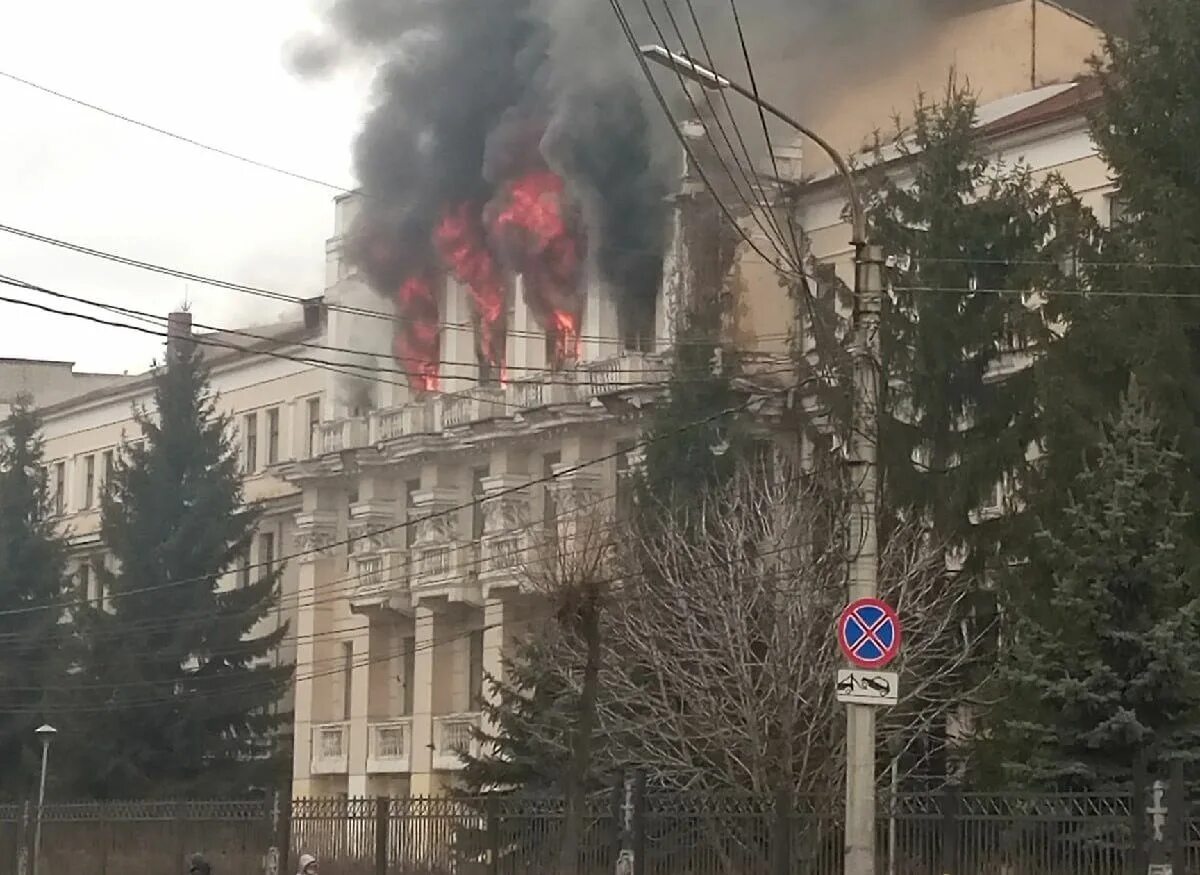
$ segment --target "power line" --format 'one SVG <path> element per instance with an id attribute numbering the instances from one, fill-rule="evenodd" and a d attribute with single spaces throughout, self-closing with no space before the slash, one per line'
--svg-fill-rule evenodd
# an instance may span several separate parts
<path id="1" fill-rule="evenodd" d="M 291 355 L 268 349 L 241 346 L 201 335 L 192 335 L 187 340 L 198 345 L 231 350 L 301 364 L 347 377 L 411 389 L 407 382 L 403 383 L 377 375 L 382 373 L 407 376 L 406 372 L 384 367 L 346 362 L 331 362 L 321 359 Z M 136 325 L 130 325 L 1 295 L 0 302 L 31 308 L 54 315 L 64 316 L 111 327 L 119 328 L 170 340 L 169 332 Z M 140 313 L 127 309 L 92 302 L 87 299 L 68 295 L 19 280 L 0 275 L 0 283 L 31 291 L 42 293 L 124 313 Z M 763 369 L 755 372 L 755 376 L 766 377 L 792 373 L 790 366 L 775 370 Z M 470 390 L 458 393 L 427 389 L 422 392 L 443 397 L 469 397 Z M 477 383 L 480 389 L 487 388 L 481 376 L 456 375 L 454 379 Z M 708 378 L 674 376 L 675 383 L 706 383 Z M 579 386 L 577 381 L 547 379 L 539 381 L 545 384 Z M 538 408 L 506 401 L 507 405 L 521 411 L 531 411 Z M 651 370 L 630 370 L 629 373 L 657 373 Z M 672 371 L 662 370 L 657 372 L 669 376 Z M 374 375 L 367 378 L 359 371 Z M 247 332 L 229 331 L 235 335 Z"/>
<path id="2" fill-rule="evenodd" d="M 245 156 L 219 147 L 208 144 L 80 99 L 8 72 L 0 70 L 0 76 L 11 81 L 73 104 L 192 146 L 263 169 L 298 180 L 317 185 L 341 194 L 351 193 L 347 188 Z"/>
<path id="3" fill-rule="evenodd" d="M 169 318 L 127 307 L 105 303 L 89 298 L 60 292 L 20 282 L 19 287 L 49 295 L 53 297 L 87 305 L 150 322 L 156 325 L 169 325 Z M 379 359 L 383 354 L 330 345 L 289 339 L 287 345 L 327 352 L 341 353 Z M 234 329 L 192 321 L 193 327 L 223 334 L 239 336 L 265 342 L 277 342 L 279 338 L 256 333 L 246 329 Z M 350 367 L 370 372 L 392 373 L 402 376 L 408 375 L 404 370 L 365 365 L 349 362 L 326 362 L 337 367 Z M 670 375 L 676 373 L 670 367 L 644 368 L 606 368 L 606 373 L 661 374 Z M 546 367 L 506 365 L 506 369 L 512 371 L 530 371 L 542 376 L 549 373 Z M 478 367 L 478 362 L 468 362 L 445 360 L 436 360 L 439 365 L 459 367 Z M 541 382 L 564 385 L 578 385 L 577 381 L 542 379 Z M 468 376 L 455 375 L 454 379 L 476 379 Z M 735 354 L 744 352 L 736 349 L 729 351 Z"/>
<path id="4" fill-rule="evenodd" d="M 697 120 L 705 132 L 706 138 L 712 147 L 714 156 L 732 183 L 736 195 L 746 209 L 749 215 L 780 257 L 793 269 L 798 269 L 792 260 L 791 251 L 785 252 L 773 239 L 770 231 L 759 218 L 756 205 L 750 202 L 755 196 L 755 187 L 750 177 L 753 163 L 737 122 L 730 109 L 727 97 L 722 90 L 721 96 L 729 116 L 731 125 L 751 166 L 750 171 L 741 162 L 719 113 L 707 89 L 700 89 L 712 117 L 729 151 L 733 162 L 739 171 L 749 193 L 749 197 L 743 195 L 737 180 L 725 160 L 704 116 L 680 73 L 676 70 L 676 76 Z M 669 4 L 664 0 L 663 6 L 684 54 L 689 54 L 687 44 L 677 19 Z M 661 42 L 665 45 L 667 41 L 663 31 L 650 7 L 649 0 L 642 0 L 645 11 Z M 694 9 L 689 2 L 692 15 L 702 46 L 707 49 L 707 42 Z M 770 210 L 762 209 L 773 231 L 782 238 L 782 233 Z M 765 189 L 759 184 L 759 196 L 765 204 L 766 198 Z"/>
<path id="5" fill-rule="evenodd" d="M 781 175 L 768 127 L 765 110 L 760 98 L 757 79 L 738 7 L 737 0 L 730 0 L 730 5 L 743 55 L 763 134 L 775 177 L 781 179 Z M 800 261 L 799 240 L 791 209 L 784 211 L 790 234 L 789 240 L 796 248 L 795 256 Z M 688 0 L 688 7 L 695 13 L 692 0 Z M 710 67 L 712 65 L 712 56 L 709 52 Z M 725 96 L 725 88 L 721 92 Z M 728 102 L 726 97 L 726 107 Z"/>
<path id="6" fill-rule="evenodd" d="M 170 277 L 239 293 L 296 305 L 305 305 L 306 299 L 267 288 L 239 283 L 136 259 L 8 225 L 0 224 L 0 232 L 97 258 Z M 333 302 L 323 302 L 326 310 L 381 320 L 392 323 L 409 321 L 395 313 Z M 471 322 L 434 322 L 431 326 L 443 330 L 474 333 L 477 327 Z M 603 343 L 621 343 L 623 337 L 594 334 L 579 334 L 579 340 Z M 509 328 L 509 336 L 541 339 L 545 335 L 534 331 Z M 760 335 L 747 335 L 749 339 L 766 340 L 786 339 L 786 332 Z M 699 344 L 703 341 L 677 341 L 677 345 Z"/>
<path id="7" fill-rule="evenodd" d="M 785 212 L 791 236 L 786 236 L 774 211 L 768 208 L 768 196 L 765 186 L 759 180 L 758 191 L 762 202 L 759 206 L 773 230 L 783 244 L 786 251 L 779 254 L 796 270 L 803 273 L 798 241 L 793 225 L 790 210 Z M 727 89 L 722 88 L 717 91 L 746 161 L 747 172 L 734 155 L 735 161 L 742 170 L 748 186 L 752 193 L 755 187 L 749 178 L 749 174 L 758 175 L 754 167 L 755 162 L 731 106 Z M 710 68 L 715 70 L 717 65 L 694 4 L 691 0 L 687 0 L 689 15 Z M 663 0 L 663 6 L 677 36 L 683 55 L 690 57 L 691 53 L 668 0 Z M 710 94 L 710 89 L 700 88 L 702 93 L 721 134 L 733 155 L 734 151 Z M 767 135 L 765 143 L 772 162 L 776 179 L 780 178 L 770 139 Z M 707 128 L 705 121 L 701 118 L 700 123 Z"/>
<path id="8" fill-rule="evenodd" d="M 434 648 L 472 634 L 500 627 L 500 622 L 463 630 L 447 638 L 387 653 L 378 657 L 369 657 L 361 663 L 352 663 L 352 669 L 360 669 L 371 665 Z M 49 690 L 71 692 L 86 689 L 119 689 L 141 687 L 153 684 L 176 685 L 181 681 L 178 677 L 156 681 L 120 682 L 68 686 L 10 687 L 9 691 L 34 692 Z M 723 559 L 695 568 L 696 572 L 732 568 L 747 562 L 754 562 L 798 548 L 791 544 L 736 559 Z M 267 690 L 279 685 L 273 681 L 261 681 L 249 686 L 206 693 L 200 692 L 176 693 L 171 699 L 186 698 L 190 700 L 218 693 L 229 695 Z M 648 572 L 642 571 L 629 574 L 620 574 L 594 581 L 598 586 L 647 578 Z M 343 664 L 334 669 L 294 677 L 293 682 L 306 681 L 343 672 L 346 668 Z M 801 569 L 797 567 L 771 568 L 753 579 L 776 578 Z M 326 659 L 303 663 L 307 667 L 326 662 L 342 662 L 341 657 L 331 657 Z M 120 703 L 107 706 L 106 710 L 114 708 L 137 707 L 132 703 Z M 166 704 L 163 699 L 159 698 L 141 703 L 145 705 Z M 339 634 L 350 635 L 354 630 L 339 630 Z M 221 676 L 208 676 L 215 680 L 229 680 Z M 29 708 L 31 712 L 40 713 L 46 709 Z M 17 713 L 10 709 L 0 709 L 0 713 Z M 85 709 L 64 708 L 60 710 L 72 711 Z M 264 665 L 259 668 L 276 668 Z"/>
<path id="9" fill-rule="evenodd" d="M 1078 288 L 1064 289 L 1025 289 L 980 287 L 928 286 L 893 286 L 896 291 L 954 294 L 964 296 L 984 294 L 1059 297 L 1157 299 L 1170 299 L 1179 300 L 1200 299 L 1200 292 L 1165 292 L 1124 289 L 1082 289 Z"/>
<path id="10" fill-rule="evenodd" d="M 370 573 L 359 571 L 352 575 L 322 582 L 320 596 L 315 593 L 310 601 L 301 601 L 298 593 L 294 603 L 281 597 L 272 611 L 283 610 L 290 611 L 338 603 L 350 597 Z M 171 628 L 179 622 L 211 616 L 211 611 L 202 610 L 152 618 L 140 623 L 124 626 L 121 631 L 150 632 Z M 468 574 L 489 563 L 491 559 L 481 554 L 470 561 L 457 563 L 456 572 Z M 505 562 L 510 562 L 528 553 L 542 549 L 547 544 L 534 542 L 518 549 L 504 553 Z M 507 537 L 524 535 L 543 526 L 541 521 L 529 523 L 521 527 L 505 530 L 502 534 Z M 587 510 L 616 499 L 617 494 L 607 494 L 580 506 L 577 510 Z M 416 572 L 410 568 L 406 573 L 380 581 L 381 584 L 408 582 Z M 623 523 L 615 522 L 608 525 L 592 528 L 593 532 L 613 532 L 622 529 Z M 0 647 L 6 638 L 21 639 L 24 632 L 0 633 Z M 232 573 L 241 573 L 241 567 L 214 574 L 205 580 L 214 580 Z M 255 607 L 246 610 L 222 615 L 228 618 L 256 612 Z M 19 642 L 27 649 L 35 649 L 43 643 L 40 639 L 32 642 Z M 556 558 L 567 558 L 582 555 L 582 550 L 565 554 L 556 554 Z M 73 631 L 63 628 L 63 633 L 69 637 Z M 101 602 L 106 599 L 88 600 Z"/>
<path id="11" fill-rule="evenodd" d="M 647 61 L 640 53 L 638 43 L 631 26 L 618 0 L 609 0 L 609 4 L 622 27 L 626 40 L 636 57 L 637 61 L 674 133 L 688 157 L 692 162 L 702 182 L 712 196 L 715 203 L 737 234 L 769 265 L 782 275 L 796 278 L 794 268 L 789 265 L 782 265 L 762 250 L 742 227 L 740 223 L 720 197 L 708 174 L 701 165 L 692 147 L 676 122 L 666 99 L 654 78 Z"/>
<path id="12" fill-rule="evenodd" d="M 324 546 L 295 552 L 275 558 L 271 565 L 303 556 L 318 554 L 354 541 L 409 528 L 427 521 L 447 516 L 482 503 L 486 500 L 493 500 L 520 492 L 532 486 L 551 482 L 571 475 L 587 468 L 616 458 L 632 450 L 666 440 L 691 429 L 701 427 L 726 416 L 747 410 L 762 399 L 752 396 L 744 402 L 721 410 L 701 419 L 680 426 L 657 436 L 643 439 L 629 446 L 565 468 L 520 485 L 506 488 L 492 494 L 414 519 L 362 532 L 353 537 L 338 540 Z M 214 575 L 202 575 L 112 594 L 109 599 L 121 598 L 183 586 L 193 583 L 210 581 Z M 86 605 L 88 601 L 76 599 L 66 602 L 27 606 L 0 611 L 0 616 L 24 615 L 46 610 L 63 610 L 75 606 Z M 792 389 L 768 391 L 765 395 L 777 395 Z M 243 568 L 265 567 L 269 563 L 254 563 Z"/>

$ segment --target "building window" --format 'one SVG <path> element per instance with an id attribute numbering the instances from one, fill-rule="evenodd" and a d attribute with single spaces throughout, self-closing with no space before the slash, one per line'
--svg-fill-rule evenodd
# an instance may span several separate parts
<path id="1" fill-rule="evenodd" d="M 405 488 L 405 503 L 406 513 L 405 536 L 405 546 L 410 549 L 414 546 L 417 535 L 417 526 L 416 522 L 419 517 L 416 511 L 414 498 L 421 488 L 421 484 L 419 479 L 407 481 Z"/>
<path id="2" fill-rule="evenodd" d="M 482 707 L 483 697 L 483 656 L 484 632 L 481 628 L 471 632 L 469 639 L 468 687 L 469 697 L 468 710 L 477 710 Z"/>
<path id="3" fill-rule="evenodd" d="M 486 494 L 483 480 L 489 476 L 489 468 L 481 467 L 472 470 L 472 489 L 471 522 L 472 540 L 476 542 L 480 541 L 484 533 L 486 520 L 483 500 Z"/>
<path id="4" fill-rule="evenodd" d="M 561 454 L 557 452 L 548 454 L 543 457 L 543 477 L 544 481 L 543 496 L 543 524 L 552 535 L 557 535 L 557 522 L 558 512 L 554 476 L 554 468 L 561 463 Z"/>
<path id="5" fill-rule="evenodd" d="M 65 462 L 57 462 L 54 466 L 54 497 L 53 501 L 54 513 L 57 515 L 63 515 L 66 508 L 66 469 Z"/>
<path id="6" fill-rule="evenodd" d="M 321 420 L 320 398 L 311 398 L 306 402 L 307 422 L 307 455 L 311 457 L 316 454 L 318 447 L 318 431 Z"/>
<path id="7" fill-rule="evenodd" d="M 260 535 L 259 546 L 259 564 L 262 566 L 264 575 L 272 573 L 274 569 L 275 553 L 275 537 L 274 533 L 265 533 Z"/>
<path id="8" fill-rule="evenodd" d="M 244 473 L 252 473 L 256 471 L 258 458 L 257 425 L 258 416 L 257 412 L 244 415 Z"/>
<path id="9" fill-rule="evenodd" d="M 343 691 L 343 720 L 347 721 L 351 720 L 352 700 L 352 689 L 354 648 L 352 642 L 343 642 L 342 649 L 344 687 Z"/>
<path id="10" fill-rule="evenodd" d="M 267 411 L 267 437 L 268 441 L 267 448 L 267 465 L 277 464 L 279 460 L 280 432 L 280 412 L 278 408 L 272 408 Z"/>
<path id="11" fill-rule="evenodd" d="M 616 508 L 618 519 L 628 521 L 631 517 L 634 504 L 635 492 L 635 484 L 634 471 L 631 456 L 636 442 L 630 440 L 617 441 L 616 450 L 616 475 L 615 480 Z"/>
<path id="12" fill-rule="evenodd" d="M 1105 196 L 1104 201 L 1107 214 L 1108 225 L 1110 228 L 1120 223 L 1125 217 L 1127 210 L 1127 204 L 1123 199 L 1119 190 Z"/>
<path id="13" fill-rule="evenodd" d="M 79 568 L 79 581 L 82 597 L 99 609 L 106 609 L 105 600 L 106 595 L 102 573 L 103 561 L 102 557 L 90 557 L 85 559 Z"/>
<path id="14" fill-rule="evenodd" d="M 241 555 L 238 561 L 238 586 L 244 589 L 249 587 L 251 583 L 251 559 L 249 546 L 247 547 Z"/>
<path id="15" fill-rule="evenodd" d="M 96 459 L 94 455 L 90 455 L 85 458 L 84 464 L 85 468 L 84 485 L 84 491 L 82 505 L 85 509 L 92 507 L 95 493 L 96 463 Z"/>
<path id="16" fill-rule="evenodd" d="M 414 701 L 415 663 L 416 645 L 415 638 L 404 638 L 403 659 L 403 690 L 402 713 L 407 716 L 413 714 Z"/>
<path id="17" fill-rule="evenodd" d="M 115 468 L 115 456 L 113 450 L 106 450 L 103 455 L 104 475 L 104 485 L 106 490 L 113 479 Z"/>

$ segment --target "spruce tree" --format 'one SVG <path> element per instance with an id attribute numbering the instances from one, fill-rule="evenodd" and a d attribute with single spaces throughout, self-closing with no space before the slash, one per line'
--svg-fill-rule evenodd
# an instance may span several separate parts
<path id="1" fill-rule="evenodd" d="M 65 541 L 51 519 L 39 419 L 28 396 L 18 398 L 0 436 L 0 764 L 0 799 L 30 798 L 36 790 L 40 745 L 33 731 L 44 721 L 57 722 L 57 711 L 65 703 L 58 693 L 66 681 L 70 648 L 60 609 L 69 592 Z"/>
<path id="2" fill-rule="evenodd" d="M 976 127 L 977 105 L 971 94 L 951 81 L 940 103 L 917 102 L 911 128 L 898 141 L 910 180 L 878 176 L 869 201 L 870 237 L 889 256 L 881 336 L 883 372 L 879 445 L 885 515 L 918 514 L 931 522 L 941 540 L 963 552 L 969 572 L 996 566 L 1022 523 L 1018 513 L 981 517 L 978 512 L 1001 482 L 1019 483 L 1024 475 L 1027 453 L 1040 436 L 1034 360 L 1054 342 L 1064 300 L 1053 291 L 1076 286 L 1075 264 L 1091 250 L 1096 232 L 1094 222 L 1062 179 L 1052 174 L 1038 181 L 1027 166 L 1002 164 L 986 155 Z"/>
<path id="3" fill-rule="evenodd" d="M 569 765 L 571 753 L 571 733 L 578 707 L 578 693 L 566 687 L 562 673 L 564 655 L 555 645 L 555 635 L 544 631 L 518 641 L 511 655 L 503 659 L 503 678 L 487 678 L 490 694 L 482 705 L 485 721 L 491 728 L 480 733 L 482 757 L 465 756 L 466 764 L 461 774 L 461 782 L 468 792 L 478 793 L 517 788 L 534 793 L 562 793 L 562 778 Z"/>
<path id="4" fill-rule="evenodd" d="M 1015 625 L 1002 675 L 1010 694 L 995 716 L 994 742 L 1010 774 L 1027 783 L 1057 790 L 1101 789 L 1129 780 L 1137 754 L 1149 754 L 1151 764 L 1193 747 L 1200 705 L 1200 556 L 1188 532 L 1191 509 L 1179 479 L 1183 455 L 1163 437 L 1160 425 L 1134 385 L 1130 388 L 1094 457 L 1074 479 L 1069 501 L 1060 515 L 1043 521 L 1035 549 L 1040 566 L 1051 572 L 1049 592 L 1032 592 Z"/>
<path id="5" fill-rule="evenodd" d="M 1092 123 L 1093 136 L 1116 181 L 1111 230 L 1104 237 L 1102 255 L 1081 278 L 1080 286 L 1097 290 L 1096 297 L 1077 297 L 1068 303 L 1063 320 L 1071 327 L 1043 367 L 1040 391 L 1047 459 L 1034 490 L 1050 514 L 1053 503 L 1061 504 L 1069 486 L 1132 375 L 1146 398 L 1153 402 L 1162 425 L 1188 459 L 1180 474 L 1193 499 L 1200 498 L 1200 343 L 1200 302 L 1195 283 L 1200 256 L 1200 168 L 1192 156 L 1200 129 L 1196 98 L 1200 91 L 1200 66 L 1194 62 L 1195 47 L 1200 44 L 1200 8 L 1190 0 L 1139 0 L 1128 38 L 1110 38 L 1104 59 L 1097 64 L 1104 95 Z"/>
<path id="6" fill-rule="evenodd" d="M 179 344 L 155 378 L 154 411 L 136 414 L 143 441 L 125 446 L 102 504 L 102 536 L 117 569 L 100 573 L 109 604 L 88 609 L 81 623 L 87 652 L 86 681 L 80 692 L 98 712 L 87 725 L 90 735 L 81 775 L 86 790 L 99 797 L 243 795 L 254 784 L 276 780 L 285 764 L 264 755 L 285 719 L 275 711 L 290 678 L 290 666 L 275 666 L 270 658 L 287 630 L 260 631 L 259 624 L 274 612 L 281 569 L 258 569 L 247 587 L 223 588 L 221 579 L 249 549 L 261 510 L 244 504 L 238 457 L 229 420 L 218 412 L 201 354 L 194 345 Z"/>

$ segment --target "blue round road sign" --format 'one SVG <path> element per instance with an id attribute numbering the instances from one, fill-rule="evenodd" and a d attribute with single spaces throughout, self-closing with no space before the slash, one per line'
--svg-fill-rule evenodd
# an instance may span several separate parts
<path id="1" fill-rule="evenodd" d="M 895 659 L 899 652 L 902 635 L 901 624 L 895 611 L 883 601 L 873 598 L 864 598 L 856 601 L 847 606 L 840 616 L 837 629 L 839 644 L 845 656 L 851 663 L 860 668 L 875 669 L 883 668 Z"/>

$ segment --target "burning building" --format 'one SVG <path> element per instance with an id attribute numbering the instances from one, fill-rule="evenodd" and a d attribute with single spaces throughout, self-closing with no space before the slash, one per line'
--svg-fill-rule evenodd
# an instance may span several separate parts
<path id="1" fill-rule="evenodd" d="M 601 0 L 333 0 L 332 19 L 343 43 L 378 66 L 375 101 L 355 145 L 361 192 L 338 199 L 335 237 L 329 242 L 328 346 L 377 354 L 376 370 L 360 379 L 322 372 L 323 390 L 301 400 L 320 406 L 320 421 L 307 420 L 307 451 L 278 468 L 302 495 L 298 531 L 294 791 L 299 796 L 437 795 L 453 785 L 461 747 L 476 747 L 485 674 L 500 675 L 513 638 L 547 619 L 547 606 L 524 575 L 549 533 L 555 541 L 585 514 L 612 515 L 628 496 L 645 412 L 661 400 L 676 304 L 705 288 L 731 291 L 730 346 L 757 356 L 788 380 L 788 335 L 797 313 L 774 271 L 724 226 L 714 247 L 710 230 L 722 220 L 699 178 L 688 173 L 674 132 L 647 108 L 640 74 Z M 950 21 L 928 41 L 884 54 L 890 69 L 850 105 L 814 79 L 809 89 L 772 85 L 785 107 L 797 91 L 814 101 L 813 124 L 849 150 L 913 98 L 916 82 L 943 83 L 950 63 L 969 61 L 972 85 L 1010 110 L 1045 99 L 1041 92 L 1022 96 L 1030 81 L 1026 2 Z M 813 257 L 844 261 L 848 237 L 840 189 L 806 153 L 804 172 L 813 175 L 794 213 L 809 235 Z M 1099 37 L 1089 26 L 1047 4 L 1037 17 L 1043 48 L 1038 75 L 1083 72 Z M 854 6 L 829 0 L 744 0 L 763 20 L 756 26 L 783 43 L 811 21 L 800 9 Z M 1063 138 L 1055 123 L 1038 133 L 1039 155 L 1061 157 L 1087 147 L 1086 133 Z M 1102 163 L 1080 154 L 1075 182 L 1103 176 Z M 700 15 L 729 8 L 727 0 L 692 0 Z M 683 135 L 693 147 L 706 141 L 702 127 L 688 123 Z M 936 0 L 879 0 L 916 9 Z M 780 74 L 778 82 L 809 83 L 801 74 Z"/>
<path id="2" fill-rule="evenodd" d="M 337 37 L 359 50 L 376 49 L 387 57 L 378 68 L 374 104 L 356 141 L 355 164 L 361 183 L 361 210 L 349 237 L 349 256 L 379 297 L 393 302 L 397 319 L 393 354 L 414 393 L 443 389 L 446 351 L 447 283 L 466 291 L 474 337 L 473 357 L 484 383 L 504 384 L 508 375 L 508 319 L 519 299 L 546 342 L 546 366 L 559 369 L 578 359 L 589 295 L 603 297 L 615 313 L 616 325 L 590 325 L 592 335 L 610 334 L 645 344 L 653 333 L 653 316 L 661 272 L 667 179 L 652 143 L 653 129 L 643 98 L 628 77 L 560 75 L 551 20 L 538 12 L 538 0 L 494 0 L 490 3 L 342 0 L 331 15 Z"/>

